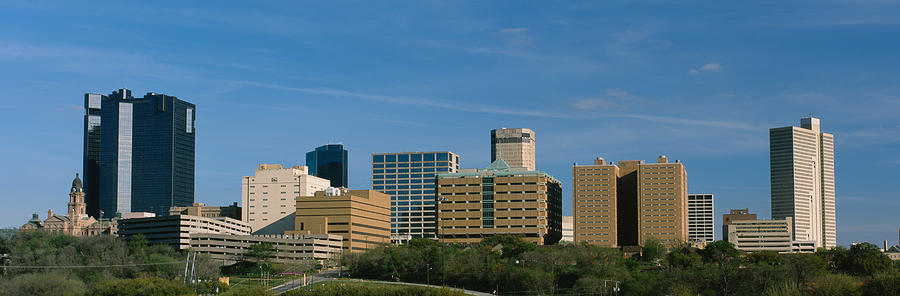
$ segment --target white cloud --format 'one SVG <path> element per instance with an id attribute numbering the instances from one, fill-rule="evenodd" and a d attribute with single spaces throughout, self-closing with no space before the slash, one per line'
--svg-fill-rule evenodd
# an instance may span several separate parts
<path id="1" fill-rule="evenodd" d="M 494 34 L 505 40 L 509 46 L 522 47 L 527 47 L 534 46 L 533 40 L 529 34 L 529 29 L 522 27 L 518 27 L 516 28 L 505 28 L 497 31 Z"/>
<path id="2" fill-rule="evenodd" d="M 608 96 L 609 96 L 618 98 L 626 100 L 630 100 L 634 98 L 634 95 L 633 95 L 627 91 L 620 89 L 609 89 L 605 91 Z"/>
<path id="3" fill-rule="evenodd" d="M 498 33 L 512 33 L 516 34 L 520 33 L 524 33 L 528 32 L 528 28 L 521 27 L 523 28 L 505 28 L 498 31 Z"/>
<path id="4" fill-rule="evenodd" d="M 681 117 L 675 117 L 627 113 L 591 114 L 572 114 L 572 112 L 561 112 L 533 109 L 512 109 L 504 107 L 466 103 L 456 103 L 450 99 L 435 99 L 374 94 L 336 89 L 314 88 L 294 87 L 275 84 L 248 81 L 228 80 L 224 82 L 234 83 L 247 86 L 277 89 L 325 96 L 346 97 L 351 97 L 363 100 L 381 102 L 402 105 L 432 107 L 456 111 L 475 113 L 518 116 L 570 119 L 624 118 L 659 123 L 710 127 L 715 128 L 738 130 L 755 131 L 766 130 L 768 126 L 759 126 L 741 122 L 698 119 L 689 119 Z"/>
<path id="5" fill-rule="evenodd" d="M 721 64 L 717 63 L 708 63 L 698 68 L 700 69 L 691 69 L 688 73 L 692 75 L 697 75 L 701 73 L 702 72 L 720 72 L 723 68 Z"/>
<path id="6" fill-rule="evenodd" d="M 617 107 L 617 104 L 603 99 L 595 98 L 593 99 L 583 99 L 573 102 L 572 106 L 578 109 L 584 110 L 603 109 L 613 109 Z"/>

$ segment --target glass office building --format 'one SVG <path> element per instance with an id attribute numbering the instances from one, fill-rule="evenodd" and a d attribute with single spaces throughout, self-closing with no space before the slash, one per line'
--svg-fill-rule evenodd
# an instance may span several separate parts
<path id="1" fill-rule="evenodd" d="M 348 151 L 344 149 L 342 144 L 330 144 L 318 147 L 306 154 L 306 164 L 311 175 L 330 180 L 332 187 L 340 187 L 349 188 L 348 173 Z"/>
<path id="2" fill-rule="evenodd" d="M 459 156 L 449 151 L 441 152 L 413 152 L 373 154 L 372 161 L 372 189 L 391 195 L 391 243 L 404 243 L 413 238 L 429 238 L 436 239 L 435 198 L 435 177 L 437 173 L 456 173 L 459 169 Z"/>
<path id="3" fill-rule="evenodd" d="M 137 212 L 153 212 L 160 216 L 166 215 L 172 206 L 189 206 L 194 202 L 195 134 L 196 105 L 162 94 L 148 93 L 142 98 L 133 97 L 130 90 L 120 89 L 107 96 L 98 94 L 85 94 L 84 165 L 86 202 L 88 214 L 97 217 L 112 218 L 118 213 Z"/>

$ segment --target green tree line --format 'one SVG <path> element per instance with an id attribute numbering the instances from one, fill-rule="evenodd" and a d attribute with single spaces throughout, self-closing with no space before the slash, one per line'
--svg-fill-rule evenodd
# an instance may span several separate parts
<path id="1" fill-rule="evenodd" d="M 772 252 L 742 253 L 725 241 L 712 242 L 701 250 L 684 245 L 670 250 L 657 241 L 647 240 L 641 256 L 626 257 L 620 250 L 582 244 L 538 247 L 513 236 L 493 236 L 476 245 L 445 245 L 432 240 L 415 240 L 401 246 L 384 246 L 364 253 L 346 255 L 343 259 L 351 277 L 444 285 L 505 295 L 900 295 L 900 266 L 893 262 L 874 245 L 867 243 L 857 244 L 848 249 L 842 247 L 805 254 L 780 254 Z"/>

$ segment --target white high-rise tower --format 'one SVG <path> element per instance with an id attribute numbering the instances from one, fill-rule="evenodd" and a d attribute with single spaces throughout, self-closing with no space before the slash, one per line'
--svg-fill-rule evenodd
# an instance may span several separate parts
<path id="1" fill-rule="evenodd" d="M 792 126 L 770 129 L 770 158 L 772 219 L 793 218 L 793 240 L 814 241 L 816 247 L 832 248 L 836 246 L 834 155 L 834 138 L 832 134 L 820 132 L 819 118 L 810 117 L 801 119 L 801 127 Z"/>

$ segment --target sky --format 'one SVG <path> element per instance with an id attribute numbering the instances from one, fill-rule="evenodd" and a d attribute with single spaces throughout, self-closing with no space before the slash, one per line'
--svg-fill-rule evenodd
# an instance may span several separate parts
<path id="1" fill-rule="evenodd" d="M 371 153 L 450 150 L 460 155 L 463 168 L 484 168 L 490 163 L 490 129 L 528 127 L 536 132 L 537 167 L 564 182 L 564 214 L 571 214 L 571 164 L 589 164 L 595 158 L 654 161 L 661 153 L 686 164 L 689 193 L 714 193 L 717 225 L 730 208 L 747 208 L 765 218 L 770 217 L 768 128 L 798 125 L 801 117 L 819 116 L 823 131 L 835 134 L 838 243 L 897 241 L 900 221 L 900 91 L 900 1 L 595 1 L 448 1 L 198 2 L 176 1 L 149 3 L 126 2 L 4 1 L 0 3 L 0 140 L 2 201 L 0 227 L 21 227 L 36 211 L 44 218 L 48 209 L 64 213 L 73 176 L 82 170 L 84 93 L 108 94 L 119 88 L 130 88 L 136 96 L 150 91 L 173 95 L 197 105 L 196 202 L 224 206 L 240 200 L 240 176 L 251 175 L 260 162 L 303 166 L 306 152 L 326 143 L 343 143 L 350 153 L 350 188 L 371 188 Z"/>

